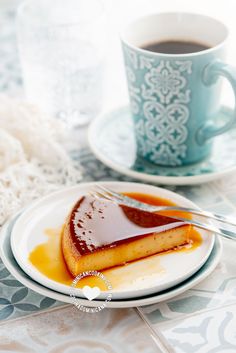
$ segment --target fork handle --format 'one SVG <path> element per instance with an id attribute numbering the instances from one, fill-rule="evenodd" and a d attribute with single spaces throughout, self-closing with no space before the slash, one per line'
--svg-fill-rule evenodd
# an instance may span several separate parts
<path id="1" fill-rule="evenodd" d="M 183 221 L 191 225 L 193 225 L 202 229 L 208 230 L 210 231 L 218 234 L 224 238 L 229 239 L 236 241 L 236 233 L 229 230 L 225 228 L 219 228 L 213 225 L 209 224 L 205 224 L 195 220 L 190 220 L 186 218 L 178 217 L 170 217 L 172 218 Z"/>
<path id="2" fill-rule="evenodd" d="M 210 212 L 208 211 L 200 210 L 193 208 L 189 208 L 174 206 L 161 207 L 163 206 L 159 207 L 153 207 L 152 213 L 153 212 L 167 211 L 171 210 L 176 211 L 181 211 L 196 215 L 197 215 L 208 218 L 213 219 L 220 222 L 235 226 L 236 228 L 236 221 L 228 217 Z"/>

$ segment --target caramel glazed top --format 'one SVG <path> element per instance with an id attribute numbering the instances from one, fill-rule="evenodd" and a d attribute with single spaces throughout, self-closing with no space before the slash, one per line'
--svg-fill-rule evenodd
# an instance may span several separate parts
<path id="1" fill-rule="evenodd" d="M 142 237 L 154 232 L 152 228 L 159 227 L 155 232 L 156 233 L 185 225 L 185 222 L 176 220 L 171 218 L 130 207 L 116 204 L 109 201 L 98 200 L 90 196 L 83 196 L 75 205 L 71 213 L 70 220 L 70 233 L 74 244 L 82 256 L 96 251 L 102 249 L 110 247 L 114 247 L 122 243 L 128 242 L 134 238 Z"/>

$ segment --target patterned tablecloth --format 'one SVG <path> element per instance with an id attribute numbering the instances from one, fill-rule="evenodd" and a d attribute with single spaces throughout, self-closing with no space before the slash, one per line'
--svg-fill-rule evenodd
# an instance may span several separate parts
<path id="1" fill-rule="evenodd" d="M 135 309 L 104 310 L 98 314 L 83 314 L 74 307 L 42 296 L 30 290 L 14 279 L 0 260 L 0 352 L 94 352 L 98 353 L 107 352 L 141 352 L 150 353 L 159 351 L 155 343 L 163 344 L 167 352 L 236 353 L 236 273 L 235 259 L 236 247 L 233 242 L 224 242 L 224 248 L 222 260 L 212 275 L 199 285 L 178 297 L 165 302 L 140 309 L 144 321 L 141 320 Z M 0 12 L 1 27 L 0 32 L 0 90 L 16 96 L 21 92 L 21 76 L 17 59 L 14 27 L 15 11 L 8 9 Z M 213 183 L 199 186 L 183 187 L 167 187 L 195 201 L 200 207 L 224 214 L 236 216 L 236 178 L 232 177 Z M 107 168 L 92 155 L 85 143 L 84 147 L 76 153 L 76 157 L 84 167 L 84 181 L 101 180 L 132 180 Z"/>

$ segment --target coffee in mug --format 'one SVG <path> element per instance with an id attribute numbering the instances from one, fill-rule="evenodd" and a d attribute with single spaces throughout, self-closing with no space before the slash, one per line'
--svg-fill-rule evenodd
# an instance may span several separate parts
<path id="1" fill-rule="evenodd" d="M 147 44 L 142 46 L 142 49 L 147 50 L 152 52 L 168 54 L 185 54 L 199 52 L 210 48 L 208 46 L 204 44 L 195 42 L 180 40 L 166 40 L 168 41 L 155 42 Z"/>

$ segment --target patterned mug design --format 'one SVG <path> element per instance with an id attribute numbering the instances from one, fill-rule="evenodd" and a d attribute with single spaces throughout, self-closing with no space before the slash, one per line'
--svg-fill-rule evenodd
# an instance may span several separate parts
<path id="1" fill-rule="evenodd" d="M 154 59 L 143 56 L 139 56 L 129 48 L 125 47 L 126 62 L 130 64 L 126 66 L 132 114 L 135 116 L 134 125 L 138 149 L 138 153 L 144 157 L 148 156 L 149 159 L 156 164 L 176 166 L 182 164 L 181 158 L 186 157 L 187 146 L 186 142 L 188 135 L 187 123 L 189 118 L 189 109 L 188 104 L 191 99 L 191 90 L 187 87 L 188 77 L 192 72 L 192 62 L 189 60 L 182 61 L 178 60 L 161 60 L 157 63 L 154 63 Z M 140 88 L 137 83 L 140 71 L 144 79 Z M 142 112 L 142 117 L 140 118 L 139 112 Z M 133 64 L 134 69 L 130 69 Z"/>

